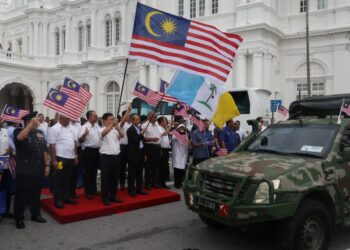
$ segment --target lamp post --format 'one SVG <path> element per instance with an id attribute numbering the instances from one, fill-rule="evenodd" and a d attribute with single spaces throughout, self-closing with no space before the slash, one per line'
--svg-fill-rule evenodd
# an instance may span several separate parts
<path id="1" fill-rule="evenodd" d="M 310 62 L 309 45 L 309 0 L 306 0 L 306 54 L 307 72 L 307 83 L 308 97 L 312 96 L 311 95 L 311 90 L 310 73 Z"/>

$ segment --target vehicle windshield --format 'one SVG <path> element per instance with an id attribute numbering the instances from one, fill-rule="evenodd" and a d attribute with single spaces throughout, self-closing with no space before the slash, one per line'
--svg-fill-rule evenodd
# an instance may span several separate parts
<path id="1" fill-rule="evenodd" d="M 307 125 L 276 125 L 269 128 L 260 134 L 256 140 L 248 147 L 248 151 L 253 152 L 267 152 L 281 154 L 293 154 L 311 156 L 326 158 L 337 132 L 337 125 Z"/>

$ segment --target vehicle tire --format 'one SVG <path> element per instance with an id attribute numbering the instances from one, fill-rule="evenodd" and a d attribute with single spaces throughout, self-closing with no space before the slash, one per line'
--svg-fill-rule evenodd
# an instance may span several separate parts
<path id="1" fill-rule="evenodd" d="M 305 199 L 301 204 L 293 217 L 282 221 L 278 223 L 276 235 L 277 241 L 278 249 L 293 250 L 324 250 L 328 249 L 331 240 L 332 226 L 330 214 L 325 205 L 315 200 L 309 199 Z"/>
<path id="2" fill-rule="evenodd" d="M 221 223 L 211 219 L 202 215 L 199 215 L 199 216 L 203 223 L 205 223 L 208 227 L 213 228 L 223 228 L 227 227 L 227 226 Z"/>

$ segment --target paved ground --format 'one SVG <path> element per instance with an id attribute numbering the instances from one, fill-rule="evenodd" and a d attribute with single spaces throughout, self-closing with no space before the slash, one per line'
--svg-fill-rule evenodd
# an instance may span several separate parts
<path id="1" fill-rule="evenodd" d="M 269 250 L 273 248 L 272 239 L 257 235 L 251 235 L 233 230 L 215 230 L 208 228 L 198 219 L 197 215 L 187 210 L 183 201 L 134 211 L 122 214 L 114 215 L 63 225 L 59 224 L 43 211 L 43 215 L 48 219 L 48 224 L 38 224 L 26 220 L 26 230 L 17 230 L 12 220 L 4 219 L 0 224 L 0 250 L 23 249 L 31 249 L 35 250 L 48 249 L 52 250 L 56 249 L 95 250 L 99 249 L 130 250 L 140 249 L 145 250 L 159 250 L 163 249 L 170 250 L 196 249 L 205 250 L 217 249 L 254 250 Z M 350 248 L 350 228 L 337 230 L 334 237 L 331 249 L 340 250 Z"/>

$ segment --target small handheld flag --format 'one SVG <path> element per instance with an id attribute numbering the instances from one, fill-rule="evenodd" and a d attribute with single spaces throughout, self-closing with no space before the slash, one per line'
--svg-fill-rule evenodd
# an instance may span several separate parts
<path id="1" fill-rule="evenodd" d="M 215 154 L 218 156 L 224 156 L 228 154 L 228 150 L 224 148 L 219 148 L 217 147 L 215 151 Z"/>
<path id="2" fill-rule="evenodd" d="M 160 84 L 160 88 L 159 92 L 161 96 L 162 94 L 162 100 L 166 102 L 175 103 L 177 103 L 178 100 L 176 98 L 169 95 L 165 94 L 166 89 L 169 84 L 169 83 L 163 80 L 159 80 L 161 81 Z"/>
<path id="3" fill-rule="evenodd" d="M 8 155 L 7 155 L 3 156 L 0 156 L 0 170 L 1 172 L 8 163 L 9 157 Z"/>
<path id="4" fill-rule="evenodd" d="M 162 98 L 161 95 L 152 90 L 145 86 L 137 82 L 135 86 L 133 94 L 149 104 L 150 105 L 155 107 Z"/>
<path id="5" fill-rule="evenodd" d="M 350 105 L 346 103 L 345 102 L 342 106 L 341 111 L 347 115 L 348 116 L 350 116 Z"/>
<path id="6" fill-rule="evenodd" d="M 283 106 L 282 105 L 278 105 L 278 110 L 277 108 L 278 113 L 282 114 L 283 116 L 287 116 L 289 112 L 289 110 Z"/>
<path id="7" fill-rule="evenodd" d="M 89 102 L 92 97 L 92 94 L 86 90 L 79 84 L 75 81 L 66 77 L 64 80 L 63 86 L 62 87 L 60 91 L 75 99 L 79 100 L 85 103 L 86 104 Z"/>
<path id="8" fill-rule="evenodd" d="M 201 132 L 205 130 L 205 125 L 201 119 L 196 117 L 197 116 L 193 116 L 193 114 L 190 119 L 198 128 Z"/>
<path id="9" fill-rule="evenodd" d="M 26 115 L 29 114 L 29 111 L 16 108 L 10 106 L 6 104 L 3 111 L 1 115 L 1 118 L 5 121 L 16 123 L 21 123 L 21 118 Z"/>
<path id="10" fill-rule="evenodd" d="M 189 144 L 189 140 L 187 135 L 186 128 L 182 126 L 175 129 L 171 132 L 171 135 L 177 138 L 182 144 L 187 145 Z"/>
<path id="11" fill-rule="evenodd" d="M 179 102 L 178 102 L 174 110 L 174 115 L 177 116 L 181 116 L 185 118 L 185 119 L 190 117 L 189 116 L 188 112 L 191 108 L 187 104 Z"/>
<path id="12" fill-rule="evenodd" d="M 82 113 L 84 112 L 85 108 L 85 104 L 71 97 L 70 97 L 66 94 L 59 91 L 55 89 L 51 88 L 44 102 L 43 105 L 52 109 L 58 113 L 63 115 L 73 120 L 79 120 Z"/>

